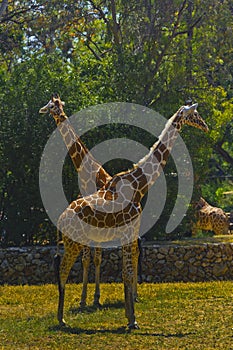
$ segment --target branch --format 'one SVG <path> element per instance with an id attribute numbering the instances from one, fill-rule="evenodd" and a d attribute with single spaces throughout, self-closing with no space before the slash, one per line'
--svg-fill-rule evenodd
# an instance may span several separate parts
<path id="1" fill-rule="evenodd" d="M 112 17 L 112 21 L 108 19 L 103 11 L 100 6 L 96 5 L 93 0 L 89 0 L 93 8 L 99 12 L 99 14 L 100 18 L 104 20 L 105 24 L 106 24 L 109 31 L 110 32 L 113 34 L 114 42 L 118 47 L 121 43 L 121 36 L 120 25 L 117 21 L 116 7 L 115 0 L 111 0 L 111 5 Z"/>
<path id="2" fill-rule="evenodd" d="M 0 17 L 2 17 L 2 16 L 6 10 L 6 9 L 8 5 L 8 0 L 3 0 L 0 7 Z"/>
<path id="3" fill-rule="evenodd" d="M 176 32 L 180 22 L 181 16 L 187 2 L 187 0 L 184 0 L 179 10 L 176 21 L 173 28 L 172 32 L 166 44 L 163 48 L 156 62 L 156 65 L 153 71 L 153 75 L 155 75 L 157 72 L 159 68 L 163 58 L 167 50 L 170 45 L 171 42 L 174 38 L 176 36 Z"/>
<path id="4" fill-rule="evenodd" d="M 112 24 L 111 28 L 114 38 L 114 40 L 115 44 L 119 46 L 121 42 L 120 27 L 119 23 L 117 21 L 116 11 L 116 7 L 115 0 L 111 0 L 111 9 L 112 13 L 113 25 Z"/>
<path id="5" fill-rule="evenodd" d="M 102 56 L 103 53 L 99 47 L 91 38 L 89 34 L 85 34 L 81 31 L 79 30 L 75 31 L 81 36 L 85 38 L 86 39 L 85 44 L 88 48 L 93 54 L 96 58 L 97 60 L 102 61 L 101 57 L 98 54 L 90 45 L 91 44 L 93 44 L 96 48 L 101 56 Z"/>
<path id="6" fill-rule="evenodd" d="M 183 31 L 177 32 L 176 32 L 175 36 L 186 34 L 196 26 L 202 19 L 205 14 L 205 13 L 197 19 L 188 29 Z"/>
<path id="7" fill-rule="evenodd" d="M 89 42 L 94 45 L 99 52 L 101 55 L 102 53 L 102 52 L 98 45 L 96 45 L 98 44 L 94 42 L 90 37 L 90 35 L 86 34 L 88 35 L 84 35 L 82 32 L 81 35 L 83 34 L 83 36 L 85 36 L 87 38 L 88 42 Z"/>
<path id="8" fill-rule="evenodd" d="M 172 41 L 176 36 L 181 35 L 187 34 L 190 29 L 193 29 L 202 19 L 205 14 L 205 13 L 201 16 L 195 21 L 193 23 L 187 30 L 177 32 L 177 28 L 178 29 L 183 12 L 187 3 L 187 0 L 184 0 L 179 9 L 175 23 L 171 34 L 170 35 L 166 44 L 163 48 L 156 61 L 156 64 L 154 68 L 151 72 L 153 76 L 152 80 L 148 83 L 146 88 L 148 89 L 151 84 L 153 81 L 154 77 L 158 71 L 160 66 L 167 51 Z M 154 104 L 155 100 L 154 99 L 148 104 L 150 105 Z"/>
<path id="9" fill-rule="evenodd" d="M 160 66 L 167 51 L 173 39 L 175 38 L 178 27 L 180 23 L 181 17 L 187 3 L 187 0 L 184 0 L 179 9 L 176 20 L 173 27 L 172 32 L 169 37 L 166 44 L 164 46 L 161 51 L 161 52 L 158 56 L 154 69 L 151 70 L 151 77 L 150 81 L 146 84 L 144 91 L 145 91 L 145 97 L 147 94 L 147 92 L 152 83 L 153 83 L 154 77 L 158 71 Z M 152 105 L 154 103 L 154 99 L 148 103 L 148 105 Z"/>
<path id="10" fill-rule="evenodd" d="M 18 24 L 19 22 L 15 20 L 12 19 L 15 17 L 24 14 L 32 10 L 35 10 L 41 7 L 44 4 L 39 4 L 41 5 L 33 5 L 30 7 L 26 8 L 22 8 L 18 10 L 14 10 L 9 13 L 9 14 L 2 17 L 2 19 L 0 19 L 0 22 L 5 22 L 9 21 L 16 22 Z M 0 14 L 1 16 L 1 12 Z"/>
<path id="11" fill-rule="evenodd" d="M 222 148 L 222 145 L 220 141 L 219 143 L 218 143 L 214 145 L 214 149 L 217 153 L 221 155 L 225 161 L 233 166 L 233 157 L 231 157 L 231 156 L 227 151 Z"/>
<path id="12" fill-rule="evenodd" d="M 231 123 L 227 124 L 226 129 L 224 133 L 223 138 L 217 142 L 214 146 L 214 150 L 219 154 L 222 156 L 225 161 L 233 166 L 233 158 L 227 151 L 222 148 L 225 139 L 227 138 L 229 139 L 232 126 L 232 119 Z"/>
<path id="13" fill-rule="evenodd" d="M 100 19 L 101 17 L 108 26 L 109 22 L 105 15 L 103 11 L 100 7 L 95 4 L 93 0 L 89 0 L 92 6 L 96 11 L 97 9 L 100 15 Z"/>
<path id="14" fill-rule="evenodd" d="M 86 45 L 88 48 L 93 54 L 97 60 L 102 61 L 102 59 L 100 57 L 90 45 L 87 40 Z"/>

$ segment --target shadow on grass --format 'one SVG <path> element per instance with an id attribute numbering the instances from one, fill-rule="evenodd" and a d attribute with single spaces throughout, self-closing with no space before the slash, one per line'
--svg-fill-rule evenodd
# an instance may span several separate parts
<path id="1" fill-rule="evenodd" d="M 131 331 L 126 328 L 127 327 L 120 327 L 114 330 L 106 329 L 101 330 L 85 329 L 80 328 L 76 327 L 72 327 L 67 325 L 65 326 L 60 326 L 59 325 L 55 326 L 49 327 L 49 330 L 52 331 L 58 331 L 69 334 L 78 334 L 76 335 L 85 334 L 89 335 L 98 334 L 109 334 L 107 333 L 116 334 L 124 334 Z"/>
<path id="2" fill-rule="evenodd" d="M 78 334 L 76 335 L 84 334 L 88 335 L 101 334 L 124 334 L 135 333 L 135 335 L 140 336 L 153 337 L 174 338 L 183 338 L 195 334 L 195 332 L 179 333 L 167 333 L 169 334 L 161 333 L 149 333 L 148 331 L 144 333 L 139 330 L 133 330 L 129 329 L 126 327 L 120 327 L 116 329 L 104 329 L 100 330 L 88 329 L 84 329 L 76 327 L 72 327 L 67 325 L 62 327 L 58 325 L 57 326 L 49 327 L 50 332 L 51 331 L 59 331 L 68 334 Z"/>
<path id="3" fill-rule="evenodd" d="M 78 334 L 76 335 L 84 334 L 88 335 L 101 334 L 125 334 L 134 333 L 139 336 L 155 337 L 174 338 L 183 338 L 195 334 L 195 332 L 179 333 L 168 333 L 166 334 L 162 332 L 160 333 L 154 333 L 147 330 L 143 333 L 143 328 L 138 330 L 133 330 L 123 326 L 116 329 L 100 329 L 96 330 L 92 329 L 85 329 L 77 327 L 72 327 L 68 325 L 62 326 L 57 325 L 49 327 L 49 331 L 57 331 L 62 332 L 68 334 Z M 84 313 L 93 313 L 97 310 L 114 309 L 119 309 L 124 308 L 124 302 L 119 300 L 118 301 L 106 303 L 102 305 L 98 306 L 92 305 L 83 307 L 76 308 L 72 308 L 71 307 L 69 311 L 73 314 Z"/>
<path id="4" fill-rule="evenodd" d="M 97 311 L 98 310 L 115 309 L 119 309 L 124 308 L 125 305 L 124 302 L 120 301 L 115 301 L 117 302 L 110 303 L 106 303 L 102 305 L 97 306 L 95 305 L 91 305 L 83 307 L 74 308 L 74 307 L 69 309 L 69 312 L 73 314 L 84 313 L 93 313 Z"/>
<path id="5" fill-rule="evenodd" d="M 162 333 L 138 333 L 137 331 L 137 335 L 144 336 L 162 337 L 167 338 L 182 338 L 186 337 L 190 335 L 194 335 L 195 333 L 196 332 L 179 333 L 170 333 L 166 334 Z"/>

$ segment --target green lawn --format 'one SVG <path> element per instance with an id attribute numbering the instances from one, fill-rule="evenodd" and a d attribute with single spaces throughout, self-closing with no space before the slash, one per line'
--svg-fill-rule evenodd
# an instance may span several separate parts
<path id="1" fill-rule="evenodd" d="M 166 350 L 185 349 L 205 349 L 233 349 L 233 282 L 212 282 L 208 283 L 197 283 L 143 284 L 139 286 L 140 303 L 136 303 L 136 314 L 140 329 L 128 333 L 125 328 L 126 320 L 124 316 L 123 293 L 122 284 L 101 284 L 103 310 L 95 310 L 91 306 L 94 284 L 89 285 L 89 307 L 81 314 L 78 309 L 81 290 L 81 285 L 67 285 L 66 293 L 65 316 L 68 326 L 63 329 L 58 329 L 55 315 L 57 306 L 57 290 L 55 285 L 35 286 L 19 286 L 15 287 L 5 286 L 0 286 L 0 349 L 73 349 L 129 349 L 134 350 L 143 349 L 162 349 Z"/>

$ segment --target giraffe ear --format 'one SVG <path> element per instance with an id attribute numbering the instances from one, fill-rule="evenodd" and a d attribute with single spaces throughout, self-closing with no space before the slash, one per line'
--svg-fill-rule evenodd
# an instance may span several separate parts
<path id="1" fill-rule="evenodd" d="M 45 113 L 49 112 L 50 108 L 51 108 L 55 105 L 54 104 L 52 100 L 50 100 L 47 105 L 43 106 L 45 107 L 40 108 L 39 113 Z"/>
<path id="2" fill-rule="evenodd" d="M 191 106 L 193 111 L 197 110 L 198 104 L 199 103 L 196 103 Z"/>
<path id="3" fill-rule="evenodd" d="M 65 104 L 65 102 L 63 101 L 61 101 L 62 106 L 66 105 Z"/>
<path id="4" fill-rule="evenodd" d="M 47 113 L 49 109 L 49 102 L 48 104 L 44 106 L 41 108 L 40 107 L 39 113 L 43 114 L 41 113 Z"/>
<path id="5" fill-rule="evenodd" d="M 41 108 L 40 107 L 39 113 L 43 114 L 48 112 L 48 110 L 47 105 L 45 106 Z"/>
<path id="6" fill-rule="evenodd" d="M 190 105 L 192 106 L 184 106 L 183 112 L 184 110 L 185 115 L 188 115 L 196 110 L 197 110 L 198 104 L 199 103 L 195 103 L 195 104 Z"/>

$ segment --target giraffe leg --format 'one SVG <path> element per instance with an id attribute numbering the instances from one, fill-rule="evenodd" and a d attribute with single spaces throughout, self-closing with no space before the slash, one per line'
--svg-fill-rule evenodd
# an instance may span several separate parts
<path id="1" fill-rule="evenodd" d="M 138 239 L 138 270 L 139 284 L 142 284 L 143 283 L 142 270 L 143 252 L 142 241 L 140 237 Z"/>
<path id="2" fill-rule="evenodd" d="M 60 327 L 65 325 L 65 322 L 63 318 L 64 302 L 64 293 L 65 291 L 63 287 L 62 289 L 60 278 L 60 270 L 61 256 L 59 255 L 55 255 L 54 259 L 54 263 L 55 273 L 57 278 L 59 294 L 58 311 L 57 317 L 59 322 Z"/>
<path id="3" fill-rule="evenodd" d="M 96 247 L 95 250 L 94 260 L 95 268 L 95 289 L 94 300 L 94 304 L 96 307 L 100 307 L 101 305 L 99 301 L 100 297 L 100 268 L 102 256 L 102 249 L 98 247 Z"/>
<path id="4" fill-rule="evenodd" d="M 125 314 L 128 320 L 128 325 L 129 329 L 138 329 L 139 327 L 137 324 L 135 317 L 134 306 L 134 298 L 133 294 L 134 290 L 134 272 L 133 259 L 135 259 L 135 256 L 132 256 L 133 252 L 135 254 L 134 250 L 130 244 L 123 246 L 122 250 L 123 252 L 123 281 L 124 285 L 125 303 Z"/>
<path id="5" fill-rule="evenodd" d="M 137 290 L 138 278 L 138 272 L 140 272 L 140 282 L 141 280 L 141 261 L 138 260 L 141 259 L 141 254 L 142 254 L 141 250 L 141 246 L 140 237 L 138 240 L 133 243 L 133 251 L 134 251 L 132 259 L 133 263 L 134 276 L 133 287 L 133 293 L 134 301 L 137 302 L 138 302 L 138 294 Z"/>
<path id="6" fill-rule="evenodd" d="M 80 306 L 82 308 L 86 306 L 87 290 L 88 278 L 88 274 L 90 262 L 90 248 L 87 246 L 86 245 L 83 249 L 83 255 L 82 259 L 83 269 L 83 285 L 81 297 Z"/>
<path id="7" fill-rule="evenodd" d="M 66 241 L 69 241 L 63 239 L 65 251 L 59 268 L 58 279 L 59 300 L 58 305 L 58 311 L 57 316 L 59 323 L 60 326 L 64 326 L 65 322 L 63 318 L 64 310 L 65 285 L 70 271 L 76 259 L 83 247 L 78 243 L 70 241 L 69 246 L 67 245 L 66 247 Z"/>
<path id="8" fill-rule="evenodd" d="M 133 298 L 136 303 L 138 301 L 137 297 L 138 299 L 137 284 L 137 279 L 138 267 L 138 263 L 137 258 L 138 260 L 138 254 L 136 254 L 134 259 L 133 262 Z"/>
<path id="9" fill-rule="evenodd" d="M 191 227 L 191 232 L 193 237 L 195 237 L 196 236 L 198 231 L 198 227 L 197 223 L 192 222 Z"/>

